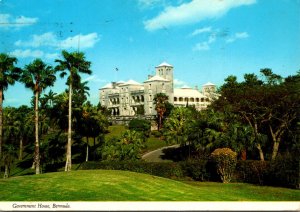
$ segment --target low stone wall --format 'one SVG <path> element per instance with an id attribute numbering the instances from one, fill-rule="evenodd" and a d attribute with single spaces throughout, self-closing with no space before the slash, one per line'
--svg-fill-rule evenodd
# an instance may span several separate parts
<path id="1" fill-rule="evenodd" d="M 143 119 L 151 121 L 151 130 L 153 130 L 157 129 L 156 122 L 156 117 L 154 116 L 147 116 L 139 115 L 137 116 L 111 116 L 109 120 L 110 120 L 113 125 L 128 125 L 131 120 L 134 119 L 138 118 L 139 119 Z"/>

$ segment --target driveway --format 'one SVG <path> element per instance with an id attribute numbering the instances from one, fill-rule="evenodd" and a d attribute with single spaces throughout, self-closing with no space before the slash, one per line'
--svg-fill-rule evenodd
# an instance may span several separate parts
<path id="1" fill-rule="evenodd" d="M 177 144 L 175 145 L 169 146 L 158 149 L 147 153 L 142 156 L 142 159 L 148 162 L 170 162 L 167 160 L 163 160 L 162 157 L 164 155 L 163 151 L 164 149 L 173 148 L 177 148 L 181 145 Z"/>

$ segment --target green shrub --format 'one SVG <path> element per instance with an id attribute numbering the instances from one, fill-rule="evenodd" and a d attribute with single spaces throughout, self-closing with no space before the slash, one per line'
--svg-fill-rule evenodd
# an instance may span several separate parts
<path id="1" fill-rule="evenodd" d="M 265 178 L 269 168 L 269 162 L 265 161 L 249 160 L 243 161 L 245 160 L 241 160 L 237 162 L 236 169 L 236 180 L 242 182 L 264 185 L 266 180 Z"/>
<path id="2" fill-rule="evenodd" d="M 133 130 L 139 132 L 140 132 L 145 136 L 143 137 L 148 137 L 150 136 L 151 128 L 151 122 L 147 120 L 141 119 L 132 119 L 129 123 L 128 128 L 130 129 L 128 130 Z"/>
<path id="3" fill-rule="evenodd" d="M 180 162 L 181 167 L 182 165 L 182 169 L 184 172 L 184 176 L 192 178 L 193 180 L 200 181 L 208 181 L 210 176 L 210 173 L 208 173 L 207 168 L 207 160 L 199 160 L 201 161 L 189 162 Z"/>
<path id="4" fill-rule="evenodd" d="M 235 169 L 237 161 L 237 153 L 228 148 L 217 148 L 219 149 L 215 149 L 211 154 L 211 157 L 212 159 L 215 163 L 218 175 L 219 175 L 223 183 L 229 183 L 231 179 Z"/>
<path id="5" fill-rule="evenodd" d="M 151 132 L 151 133 L 154 137 L 159 138 L 163 135 L 162 134 L 160 131 L 155 130 Z"/>
<path id="6" fill-rule="evenodd" d="M 182 162 L 178 163 L 170 162 L 171 163 L 165 162 L 155 162 L 133 161 L 104 161 L 100 162 L 85 162 L 81 165 L 79 169 L 85 170 L 90 169 L 97 169 L 120 170 L 124 170 L 142 173 L 149 174 L 162 177 L 174 179 L 175 178 L 187 178 L 185 177 L 191 178 L 195 180 L 203 180 L 201 181 L 208 180 L 209 175 L 206 171 L 206 161 L 198 162 Z"/>
<path id="7" fill-rule="evenodd" d="M 287 154 L 282 156 L 278 155 L 274 161 L 271 161 L 269 167 L 266 178 L 267 179 L 265 184 L 267 185 L 278 186 L 282 186 L 296 188 L 300 189 L 300 164 L 299 157 L 294 157 L 291 155 Z"/>
<path id="8" fill-rule="evenodd" d="M 299 159 L 293 157 L 287 156 L 282 157 L 278 155 L 275 161 L 256 161 L 252 160 L 244 161 L 238 161 L 236 168 L 235 176 L 237 181 L 242 182 L 257 184 L 261 185 L 278 186 L 293 188 L 299 188 L 300 178 L 299 163 Z"/>

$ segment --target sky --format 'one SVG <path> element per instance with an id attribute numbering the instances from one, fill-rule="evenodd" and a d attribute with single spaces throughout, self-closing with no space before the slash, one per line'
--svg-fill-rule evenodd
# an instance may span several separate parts
<path id="1" fill-rule="evenodd" d="M 56 66 L 55 59 L 62 59 L 61 50 L 85 52 L 86 60 L 91 61 L 92 75 L 82 75 L 82 79 L 88 82 L 90 89 L 89 100 L 94 104 L 99 103 L 99 88 L 112 81 L 127 80 L 132 79 L 141 83 L 147 80 L 147 76 L 155 73 L 155 67 L 164 61 L 174 66 L 174 82 L 176 87 L 186 86 L 199 87 L 208 82 L 221 86 L 229 75 L 236 75 L 242 81 L 244 73 L 253 73 L 260 75 L 260 68 L 271 68 L 273 72 L 284 77 L 296 74 L 300 67 L 300 0 L 42 0 L 0 0 L 0 51 L 19 58 L 17 66 L 22 68 L 37 58 L 41 58 L 48 65 Z M 23 84 L 17 83 L 5 91 L 4 106 L 12 106 L 17 107 L 23 104 L 29 105 L 33 93 L 25 88 Z M 58 94 L 66 89 L 66 78 L 62 79 L 58 77 L 56 83 L 51 89 Z"/>

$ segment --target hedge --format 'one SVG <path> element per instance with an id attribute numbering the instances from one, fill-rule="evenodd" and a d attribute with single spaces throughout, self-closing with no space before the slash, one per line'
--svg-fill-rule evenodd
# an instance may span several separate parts
<path id="1" fill-rule="evenodd" d="M 132 161 L 119 161 L 109 162 L 104 161 L 102 162 L 85 162 L 78 168 L 83 170 L 94 169 L 118 170 L 124 170 L 136 172 L 149 174 L 162 177 L 174 179 L 175 178 L 190 178 L 196 180 L 206 181 L 209 180 L 209 176 L 207 172 L 207 166 L 206 168 L 207 161 L 203 161 L 195 163 L 196 162 L 177 162 L 179 163 L 171 162 L 154 162 Z"/>
<path id="2" fill-rule="evenodd" d="M 240 182 L 244 182 L 262 185 L 277 186 L 292 188 L 300 188 L 300 176 L 299 161 L 295 160 L 282 159 L 278 158 L 277 160 L 273 161 L 250 161 L 252 160 L 246 161 L 238 161 L 236 168 L 235 177 L 236 181 Z"/>
<path id="3" fill-rule="evenodd" d="M 200 181 L 221 181 L 220 177 L 218 176 L 214 162 L 209 160 L 202 160 L 195 162 L 159 162 L 129 161 L 108 161 L 94 162 L 94 161 L 82 163 L 79 169 L 83 170 L 94 169 L 119 170 L 124 170 L 148 174 L 173 179 L 190 179 Z M 242 161 L 238 161 L 232 181 L 235 182 L 242 182 L 262 185 L 279 186 L 299 189 L 300 178 L 299 169 L 299 163 L 294 161 L 284 160 L 279 159 L 273 162 L 265 161 L 256 161 L 252 160 Z"/>

